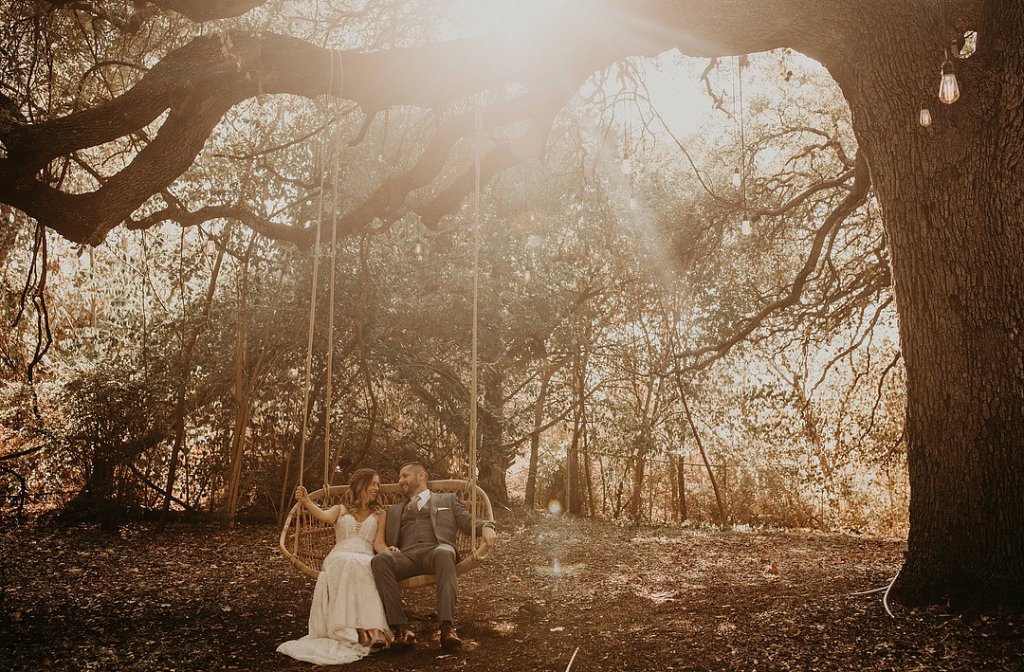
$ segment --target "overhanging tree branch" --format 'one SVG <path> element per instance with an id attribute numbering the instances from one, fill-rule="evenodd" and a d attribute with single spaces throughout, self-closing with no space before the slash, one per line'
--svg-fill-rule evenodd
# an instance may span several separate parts
<path id="1" fill-rule="evenodd" d="M 817 265 L 826 241 L 834 228 L 840 224 L 866 200 L 870 185 L 870 174 L 866 158 L 862 152 L 858 152 L 854 174 L 854 183 L 850 192 L 836 208 L 830 213 L 816 233 L 811 246 L 811 250 L 803 266 L 796 276 L 787 294 L 768 304 L 752 316 L 746 318 L 741 326 L 733 331 L 728 337 L 715 344 L 700 348 L 682 351 L 676 354 L 677 368 L 684 359 L 691 362 L 681 368 L 688 370 L 698 370 L 721 358 L 733 347 L 748 336 L 764 322 L 774 312 L 793 306 L 798 302 L 809 277 Z"/>

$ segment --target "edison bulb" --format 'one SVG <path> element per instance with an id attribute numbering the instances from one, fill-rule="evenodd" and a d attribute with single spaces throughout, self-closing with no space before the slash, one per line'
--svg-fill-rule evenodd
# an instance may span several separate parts
<path id="1" fill-rule="evenodd" d="M 751 220 L 744 218 L 741 222 L 741 231 L 743 235 L 749 235 L 752 233 L 752 229 Z"/>
<path id="2" fill-rule="evenodd" d="M 921 108 L 919 115 L 919 122 L 922 127 L 928 127 L 932 124 L 932 119 L 931 114 L 928 108 Z"/>
<path id="3" fill-rule="evenodd" d="M 947 60 L 943 63 L 941 71 L 941 79 L 939 93 L 939 97 L 940 101 L 946 104 L 951 104 L 957 101 L 960 95 L 958 84 L 954 71 L 952 61 Z"/>
<path id="4" fill-rule="evenodd" d="M 739 189 L 741 185 L 741 176 L 740 172 L 738 168 L 736 168 L 733 173 L 732 178 L 732 184 L 734 188 Z"/>

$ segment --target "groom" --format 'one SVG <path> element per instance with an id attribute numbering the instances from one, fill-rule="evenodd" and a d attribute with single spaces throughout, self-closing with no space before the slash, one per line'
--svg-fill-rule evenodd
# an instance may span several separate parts
<path id="1" fill-rule="evenodd" d="M 406 500 L 390 507 L 387 512 L 385 542 L 389 549 L 373 556 L 371 565 L 376 585 L 384 605 L 387 621 L 395 636 L 392 647 L 407 648 L 415 645 L 416 637 L 408 626 L 408 618 L 403 610 L 398 581 L 420 574 L 435 574 L 437 594 L 437 611 L 440 624 L 440 642 L 443 649 L 459 648 L 462 644 L 453 625 L 456 596 L 456 561 L 455 538 L 457 529 L 467 534 L 471 534 L 472 516 L 459 501 L 454 493 L 432 493 L 427 486 L 429 475 L 424 464 L 416 462 L 403 466 L 399 475 L 399 486 Z M 496 537 L 493 520 L 477 520 L 477 533 L 488 546 L 494 544 Z"/>

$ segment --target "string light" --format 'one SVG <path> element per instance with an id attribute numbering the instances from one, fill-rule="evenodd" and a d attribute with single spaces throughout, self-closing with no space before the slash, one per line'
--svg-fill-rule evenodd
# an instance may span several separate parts
<path id="1" fill-rule="evenodd" d="M 931 114 L 928 108 L 921 108 L 919 115 L 919 122 L 922 127 L 928 127 L 932 124 L 932 119 Z"/>
<path id="2" fill-rule="evenodd" d="M 943 62 L 941 70 L 941 78 L 939 92 L 939 97 L 940 101 L 946 104 L 951 104 L 957 101 L 960 95 L 958 84 L 954 71 L 953 61 L 947 59 Z"/>
<path id="3" fill-rule="evenodd" d="M 734 103 L 738 125 L 739 137 L 739 148 L 740 162 L 733 174 L 733 183 L 740 193 L 740 206 L 742 210 L 741 233 L 745 236 L 751 235 L 752 227 L 748 209 L 745 174 L 746 167 L 745 156 L 746 151 L 745 144 L 745 110 L 743 96 L 743 68 L 746 64 L 746 57 L 736 57 L 734 75 Z"/>
<path id="4" fill-rule="evenodd" d="M 206 255 L 211 257 L 216 255 L 217 251 L 217 246 L 213 238 L 208 238 L 205 245 L 205 251 Z"/>

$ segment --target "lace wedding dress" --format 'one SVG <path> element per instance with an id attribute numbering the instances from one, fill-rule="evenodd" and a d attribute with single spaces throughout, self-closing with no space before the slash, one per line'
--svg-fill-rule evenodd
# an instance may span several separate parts
<path id="1" fill-rule="evenodd" d="M 376 589 L 370 563 L 373 554 L 372 543 L 377 530 L 377 516 L 371 515 L 361 523 L 343 510 L 335 524 L 336 544 L 324 560 L 313 594 L 308 626 L 309 633 L 300 639 L 283 642 L 276 650 L 301 661 L 324 665 L 351 663 L 369 655 L 372 646 L 386 645 L 391 637 L 381 600 Z"/>

